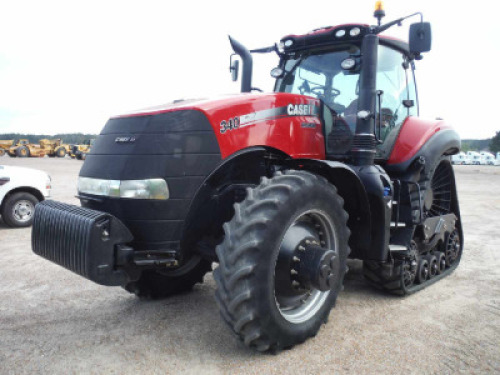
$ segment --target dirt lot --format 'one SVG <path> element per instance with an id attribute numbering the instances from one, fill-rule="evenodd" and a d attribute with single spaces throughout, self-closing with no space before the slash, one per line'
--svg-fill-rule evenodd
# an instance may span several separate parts
<path id="1" fill-rule="evenodd" d="M 500 167 L 461 166 L 456 168 L 460 200 L 465 230 L 465 250 L 461 265 L 450 277 L 410 297 L 402 298 L 390 296 L 373 289 L 364 282 L 358 262 L 353 262 L 342 292 L 328 322 L 315 338 L 291 350 L 275 355 L 263 355 L 252 352 L 239 343 L 221 320 L 213 297 L 215 285 L 211 275 L 191 293 L 160 301 L 149 302 L 141 301 L 119 288 L 101 287 L 32 254 L 30 247 L 30 229 L 7 229 L 0 220 L 0 374 L 70 374 L 74 373 L 121 374 L 247 373 L 274 374 L 367 373 L 371 374 L 408 373 L 440 374 L 471 373 L 500 373 L 500 235 L 497 224 L 500 213 L 500 196 L 496 193 L 500 182 Z M 5 156 L 0 160 L 0 164 L 32 167 L 47 171 L 53 178 L 53 198 L 70 203 L 79 202 L 74 198 L 77 175 L 82 162 L 68 159 L 11 159 Z"/>

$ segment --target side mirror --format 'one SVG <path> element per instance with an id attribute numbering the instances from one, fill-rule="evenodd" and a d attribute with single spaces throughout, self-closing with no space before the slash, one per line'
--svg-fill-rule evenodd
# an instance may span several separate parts
<path id="1" fill-rule="evenodd" d="M 431 28 L 430 23 L 426 22 L 418 22 L 410 25 L 409 34 L 409 48 L 411 53 L 418 55 L 423 52 L 427 52 L 431 50 Z"/>
<path id="2" fill-rule="evenodd" d="M 230 70 L 232 81 L 237 81 L 238 77 L 239 69 L 239 61 L 237 60 L 232 60 L 231 58 L 230 66 Z"/>

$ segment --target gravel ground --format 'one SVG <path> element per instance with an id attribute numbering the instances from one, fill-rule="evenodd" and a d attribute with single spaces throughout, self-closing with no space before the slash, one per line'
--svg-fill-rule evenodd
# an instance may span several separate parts
<path id="1" fill-rule="evenodd" d="M 246 349 L 233 335 L 220 318 L 214 298 L 215 285 L 211 274 L 190 293 L 159 301 L 141 301 L 121 289 L 99 286 L 34 255 L 30 248 L 30 229 L 8 229 L 0 219 L 0 374 L 80 374 L 200 374 L 299 374 L 346 373 L 369 374 L 414 373 L 431 374 L 480 373 L 500 373 L 500 259 L 498 248 L 500 240 L 496 219 L 500 216 L 500 198 L 495 187 L 500 185 L 500 168 L 476 166 L 458 166 L 456 170 L 466 241 L 461 265 L 451 276 L 426 289 L 406 298 L 394 297 L 375 290 L 363 281 L 359 262 L 353 261 L 342 292 L 328 322 L 316 337 L 293 349 L 274 355 L 262 355 Z M 47 171 L 53 178 L 53 199 L 71 203 L 79 203 L 74 197 L 77 175 L 82 162 L 69 159 L 12 159 L 4 156 L 0 163 L 37 168 Z"/>

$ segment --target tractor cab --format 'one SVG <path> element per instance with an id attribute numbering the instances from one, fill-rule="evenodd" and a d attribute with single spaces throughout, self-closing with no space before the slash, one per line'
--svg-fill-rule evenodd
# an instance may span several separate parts
<path id="1" fill-rule="evenodd" d="M 378 21 L 378 25 L 350 24 L 321 28 L 304 35 L 289 35 L 281 39 L 279 45 L 250 51 L 230 37 L 232 48 L 243 60 L 242 93 L 254 90 L 251 85 L 252 53 L 276 52 L 280 59 L 279 65 L 270 72 L 276 80 L 274 91 L 278 93 L 290 93 L 318 99 L 321 104 L 319 111 L 324 133 L 326 158 L 345 161 L 358 165 L 362 164 L 383 163 L 389 159 L 403 124 L 409 116 L 418 116 L 418 105 L 414 71 L 414 60 L 420 60 L 423 52 L 431 51 L 431 35 L 430 24 L 424 21 L 420 12 L 381 25 L 384 14 L 381 2 L 377 2 L 374 14 Z M 420 15 L 421 21 L 410 25 L 409 43 L 379 34 L 396 25 L 401 25 L 403 20 Z M 230 70 L 233 74 L 233 81 L 237 78 L 238 62 L 231 60 Z"/>
<path id="2" fill-rule="evenodd" d="M 363 36 L 369 33 L 369 27 L 365 25 L 346 25 L 322 29 L 302 36 L 287 36 L 280 41 L 282 52 L 279 67 L 272 72 L 276 79 L 275 91 L 299 94 L 319 99 L 322 104 L 320 112 L 324 127 L 326 157 L 333 159 L 346 158 L 351 148 L 356 128 L 360 88 L 361 71 L 372 68 L 362 57 L 361 48 Z M 375 120 L 375 136 L 377 143 L 375 158 L 382 161 L 388 158 L 404 120 L 409 116 L 418 115 L 418 109 L 413 60 L 406 43 L 380 36 L 376 57 L 376 103 L 373 115 Z"/>

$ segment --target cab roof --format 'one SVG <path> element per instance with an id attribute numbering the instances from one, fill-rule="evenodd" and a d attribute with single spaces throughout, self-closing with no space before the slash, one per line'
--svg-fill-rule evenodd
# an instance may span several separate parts
<path id="1" fill-rule="evenodd" d="M 306 34 L 300 35 L 288 35 L 282 38 L 280 42 L 285 54 L 298 52 L 314 48 L 320 48 L 339 43 L 360 43 L 364 36 L 370 32 L 370 26 L 366 24 L 341 24 L 343 25 L 330 26 L 314 30 Z M 408 43 L 393 37 L 383 35 L 379 35 L 381 44 L 394 48 L 410 56 Z"/>

